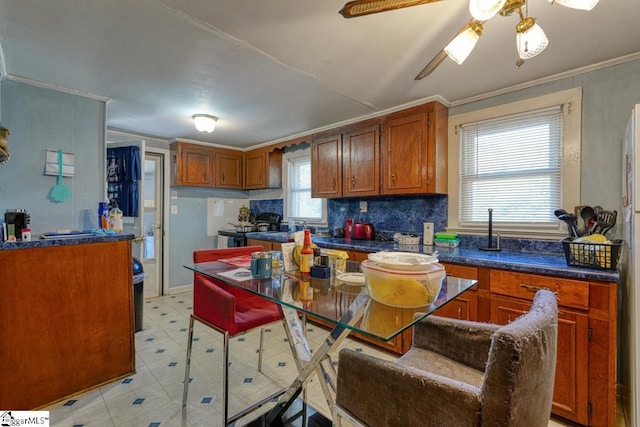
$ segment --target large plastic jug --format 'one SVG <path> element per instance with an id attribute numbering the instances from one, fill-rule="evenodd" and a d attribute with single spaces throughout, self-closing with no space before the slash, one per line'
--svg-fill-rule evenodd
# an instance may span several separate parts
<path id="1" fill-rule="evenodd" d="M 116 232 L 121 232 L 123 229 L 123 212 L 115 205 L 109 212 L 109 228 Z"/>

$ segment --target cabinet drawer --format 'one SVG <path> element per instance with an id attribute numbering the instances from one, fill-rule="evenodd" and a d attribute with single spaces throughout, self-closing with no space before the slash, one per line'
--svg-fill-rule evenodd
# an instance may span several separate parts
<path id="1" fill-rule="evenodd" d="M 527 299 L 531 300 L 538 289 L 548 289 L 556 293 L 559 305 L 569 307 L 573 307 L 585 310 L 589 308 L 589 282 L 583 281 L 513 272 L 497 270 L 491 270 L 490 275 L 490 292 L 503 295 Z"/>
<path id="2" fill-rule="evenodd" d="M 475 267 L 460 265 L 446 263 L 442 262 L 444 263 L 440 263 L 445 267 L 446 275 L 450 276 L 468 279 L 477 280 L 478 278 L 478 269 Z"/>

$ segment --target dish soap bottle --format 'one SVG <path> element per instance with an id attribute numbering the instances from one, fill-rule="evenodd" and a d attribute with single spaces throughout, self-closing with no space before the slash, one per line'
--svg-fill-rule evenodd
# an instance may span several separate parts
<path id="1" fill-rule="evenodd" d="M 118 207 L 115 201 L 113 206 L 109 212 L 109 228 L 117 233 L 123 231 L 123 213 Z"/>

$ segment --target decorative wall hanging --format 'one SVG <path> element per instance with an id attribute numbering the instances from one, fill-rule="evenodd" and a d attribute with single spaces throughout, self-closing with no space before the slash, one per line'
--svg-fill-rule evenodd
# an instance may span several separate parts
<path id="1" fill-rule="evenodd" d="M 46 154 L 45 175 L 55 176 L 59 175 L 59 163 L 61 163 L 62 172 L 62 176 L 67 177 L 74 177 L 75 173 L 75 154 L 54 149 L 47 149 Z"/>

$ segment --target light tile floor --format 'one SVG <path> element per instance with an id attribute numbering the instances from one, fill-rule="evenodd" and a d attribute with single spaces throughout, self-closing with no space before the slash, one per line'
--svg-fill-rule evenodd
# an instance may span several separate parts
<path id="1" fill-rule="evenodd" d="M 60 402 L 45 409 L 50 411 L 51 425 L 55 427 L 108 426 L 120 427 L 221 426 L 221 402 L 219 398 L 222 387 L 220 379 L 222 342 L 221 335 L 196 322 L 193 349 L 187 410 L 183 412 L 181 407 L 188 326 L 192 302 L 192 292 L 177 294 L 145 300 L 143 330 L 135 334 L 136 354 L 136 373 L 124 379 Z M 230 412 L 233 414 L 250 404 L 290 383 L 297 373 L 282 324 L 277 322 L 266 327 L 263 369 L 267 376 L 257 373 L 259 329 L 230 340 Z M 309 404 L 330 419 L 330 411 L 315 377 L 308 386 L 307 397 Z M 346 339 L 343 346 L 388 359 L 395 357 L 357 341 Z M 327 332 L 314 325 L 308 325 L 308 339 L 312 348 L 317 347 Z M 556 427 L 565 425 L 552 420 L 548 425 Z"/>

